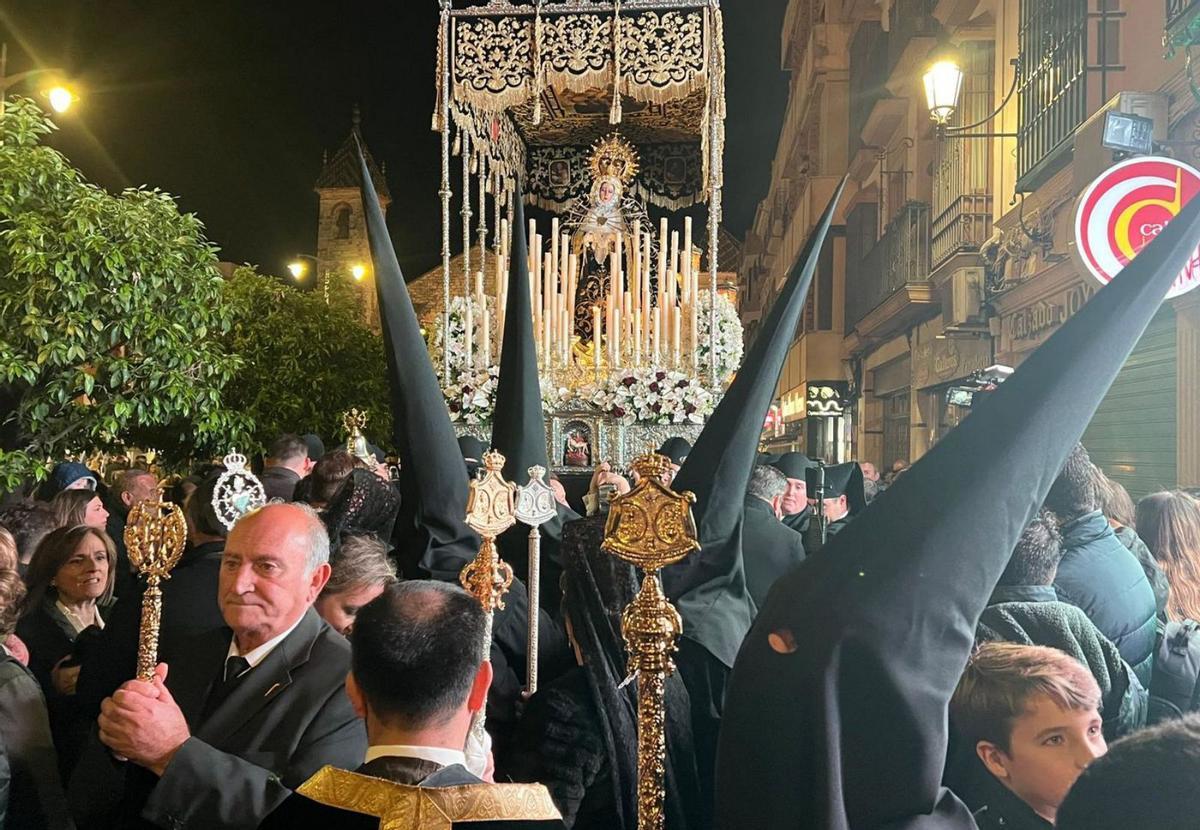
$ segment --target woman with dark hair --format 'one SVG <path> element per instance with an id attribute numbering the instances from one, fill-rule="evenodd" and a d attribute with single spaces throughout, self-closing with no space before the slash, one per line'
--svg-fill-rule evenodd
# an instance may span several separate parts
<path id="1" fill-rule="evenodd" d="M 100 496 L 91 490 L 83 489 L 72 489 L 59 492 L 50 502 L 51 508 L 55 511 L 58 527 L 72 527 L 83 525 L 101 529 L 105 528 L 109 515 Z"/>
<path id="2" fill-rule="evenodd" d="M 390 540 L 394 524 L 400 508 L 400 494 L 390 481 L 386 481 L 367 469 L 359 467 L 350 470 L 330 496 L 325 499 L 321 515 L 329 534 L 332 546 L 336 548 L 341 538 L 348 535 L 371 534 L 386 544 Z M 318 482 L 318 491 L 325 487 L 324 482 Z M 336 452 L 323 457 L 323 462 Z"/>
<path id="3" fill-rule="evenodd" d="M 1169 592 L 1169 585 L 1166 577 L 1153 555 L 1135 529 L 1136 520 L 1135 507 L 1132 499 L 1123 485 L 1107 477 L 1099 468 L 1094 467 L 1101 511 L 1117 537 L 1134 555 L 1139 561 L 1155 595 L 1157 611 L 1160 619 L 1166 619 L 1166 608 Z"/>
<path id="4" fill-rule="evenodd" d="M 544 783 L 562 814 L 565 827 L 577 830 L 637 830 L 637 708 L 635 683 L 626 683 L 628 658 L 621 632 L 621 614 L 637 593 L 640 584 L 633 567 L 600 549 L 606 517 L 602 514 L 565 524 L 561 552 L 563 558 L 564 614 L 578 665 L 542 687 L 530 700 L 517 729 L 511 756 L 500 769 L 515 780 Z M 703 815 L 692 739 L 688 693 L 677 675 L 669 676 L 666 685 L 666 827 L 670 830 L 693 830 L 709 826 L 711 820 Z"/>
<path id="5" fill-rule="evenodd" d="M 382 594 L 387 587 L 396 582 L 396 567 L 388 558 L 386 545 L 373 535 L 353 535 L 342 538 L 331 556 L 331 577 L 313 605 L 318 614 L 343 635 L 349 636 L 359 609 Z"/>
<path id="6" fill-rule="evenodd" d="M 1200 504 L 1186 494 L 1177 490 L 1158 492 L 1145 497 L 1138 504 L 1136 512 L 1137 531 L 1165 572 L 1170 588 L 1167 612 L 1170 620 L 1200 620 Z"/>
<path id="7" fill-rule="evenodd" d="M 328 452 L 315 464 L 311 473 L 297 486 L 296 500 L 304 501 L 318 509 L 324 508 L 356 467 L 362 467 L 361 462 L 343 448 Z"/>
<path id="8" fill-rule="evenodd" d="M 30 669 L 41 685 L 47 701 L 61 768 L 65 778 L 73 766 L 90 725 L 76 704 L 75 696 L 80 667 L 89 645 L 95 642 L 105 624 L 101 611 L 112 602 L 115 577 L 116 550 L 112 541 L 103 530 L 84 525 L 56 529 L 44 538 L 35 552 L 26 575 L 28 591 L 17 632 L 30 651 Z"/>
<path id="9" fill-rule="evenodd" d="M 49 724 L 45 699 L 35 678 L 6 646 L 0 646 L 0 742 L 8 761 L 11 777 L 8 784 L 4 827 L 74 828 L 66 806 L 66 799 Z M 0 568 L 0 639 L 13 634 L 25 595 L 25 588 L 15 568 Z"/>

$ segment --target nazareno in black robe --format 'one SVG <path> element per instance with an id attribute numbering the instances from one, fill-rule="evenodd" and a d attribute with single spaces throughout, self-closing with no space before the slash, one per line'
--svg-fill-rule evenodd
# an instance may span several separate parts
<path id="1" fill-rule="evenodd" d="M 1200 240 L 1200 199 L 1195 199 L 1117 276 L 1019 367 L 1007 382 L 815 555 L 776 583 L 740 649 L 731 679 L 719 746 L 717 826 L 725 828 L 860 830 L 879 828 L 971 830 L 977 826 L 961 799 L 941 785 L 947 750 L 947 706 L 973 646 L 977 623 L 1023 529 L 1035 513 L 1115 377 Z"/>

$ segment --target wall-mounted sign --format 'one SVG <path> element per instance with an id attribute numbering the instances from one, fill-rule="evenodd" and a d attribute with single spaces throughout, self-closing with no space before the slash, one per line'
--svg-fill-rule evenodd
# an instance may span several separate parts
<path id="1" fill-rule="evenodd" d="M 839 417 L 844 415 L 844 401 L 847 383 L 843 382 L 832 381 L 828 382 L 815 381 L 808 384 L 807 389 L 806 411 L 809 417 Z"/>
<path id="2" fill-rule="evenodd" d="M 1084 305 L 1094 292 L 1093 283 L 1079 282 L 1065 290 L 1047 298 L 1043 299 L 1010 314 L 1005 321 L 1010 348 L 1027 348 L 1030 341 L 1039 342 L 1057 328 Z"/>
<path id="3" fill-rule="evenodd" d="M 1078 253 L 1086 269 L 1106 285 L 1159 233 L 1200 190 L 1200 172 L 1190 166 L 1171 158 L 1147 156 L 1128 159 L 1111 167 L 1090 185 L 1080 199 L 1076 217 L 1076 241 Z M 1200 249 L 1198 249 L 1170 289 L 1168 298 L 1179 296 L 1200 286 Z"/>

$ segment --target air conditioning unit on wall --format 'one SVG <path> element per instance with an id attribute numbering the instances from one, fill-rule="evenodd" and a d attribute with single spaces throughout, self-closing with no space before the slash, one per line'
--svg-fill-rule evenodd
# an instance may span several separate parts
<path id="1" fill-rule="evenodd" d="M 987 332 L 987 324 L 983 308 L 985 276 L 983 267 L 967 267 L 955 270 L 942 288 L 942 317 L 943 327 L 946 332 Z"/>

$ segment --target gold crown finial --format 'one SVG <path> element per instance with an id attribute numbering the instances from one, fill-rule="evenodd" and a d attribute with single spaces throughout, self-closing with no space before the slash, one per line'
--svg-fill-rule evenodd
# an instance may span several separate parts
<path id="1" fill-rule="evenodd" d="M 495 450 L 487 450 L 481 459 L 485 470 L 498 473 L 502 471 L 506 460 L 505 456 L 501 453 Z"/>
<path id="2" fill-rule="evenodd" d="M 593 179 L 612 177 L 618 178 L 623 185 L 627 185 L 635 176 L 638 170 L 638 154 L 632 145 L 617 132 L 614 132 L 593 144 L 590 166 Z"/>

